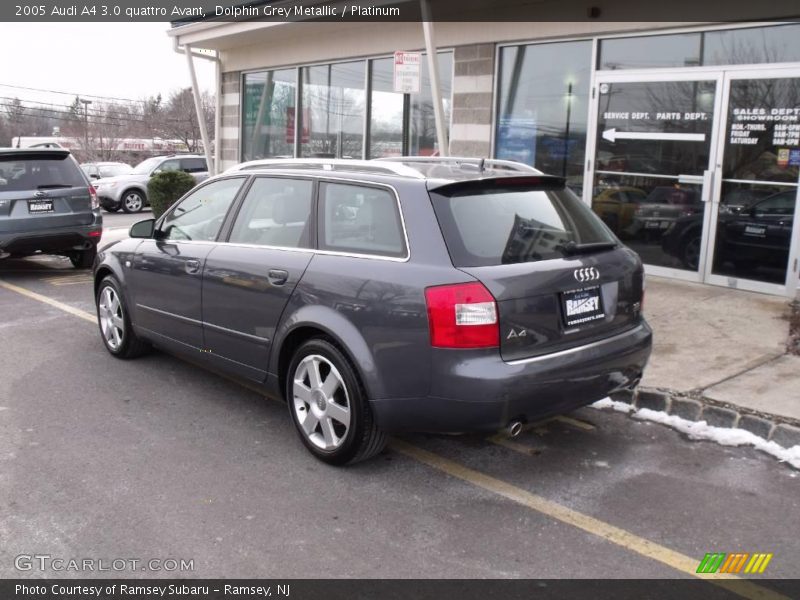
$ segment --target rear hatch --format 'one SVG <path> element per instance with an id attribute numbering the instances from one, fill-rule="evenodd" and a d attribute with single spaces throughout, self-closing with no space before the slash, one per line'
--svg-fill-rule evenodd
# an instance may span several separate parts
<path id="1" fill-rule="evenodd" d="M 555 352 L 610 336 L 635 326 L 639 322 L 643 282 L 643 270 L 638 256 L 621 244 L 601 221 L 571 192 L 565 188 L 563 179 L 544 176 L 528 176 L 472 180 L 441 185 L 431 184 L 430 196 L 454 266 L 476 278 L 492 293 L 498 304 L 501 355 L 504 360 L 517 360 Z"/>
<path id="2" fill-rule="evenodd" d="M 92 203 L 88 180 L 68 151 L 49 150 L 41 151 L 20 150 L 19 152 L 0 152 L 0 233 L 25 233 L 66 227 L 88 225 L 93 222 Z"/>

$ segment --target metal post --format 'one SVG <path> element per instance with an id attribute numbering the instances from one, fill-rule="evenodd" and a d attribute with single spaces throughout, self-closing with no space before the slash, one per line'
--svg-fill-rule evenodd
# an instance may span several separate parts
<path id="1" fill-rule="evenodd" d="M 184 50 L 190 75 L 193 95 L 196 112 L 207 164 L 209 169 L 213 169 L 213 162 L 211 158 L 211 150 L 205 121 L 203 111 L 202 104 L 192 57 L 190 44 L 184 44 Z"/>
<path id="2" fill-rule="evenodd" d="M 216 86 L 215 113 L 215 129 L 214 152 L 214 169 L 213 174 L 219 174 L 222 170 L 222 131 L 221 127 L 222 119 L 222 96 L 223 90 L 222 79 L 220 54 L 218 50 L 215 64 Z"/>
<path id="3" fill-rule="evenodd" d="M 439 150 L 439 155 L 446 158 L 449 154 L 449 144 L 444 121 L 444 112 L 440 89 L 440 82 L 432 19 L 431 14 L 429 0 L 420 0 L 423 30 L 430 76 L 431 89 Z"/>
<path id="4" fill-rule="evenodd" d="M 85 140 L 84 149 L 85 157 L 84 155 L 84 160 L 90 160 L 89 154 L 88 131 L 88 105 L 92 104 L 92 101 L 84 99 L 79 99 L 84 106 L 84 136 Z"/>

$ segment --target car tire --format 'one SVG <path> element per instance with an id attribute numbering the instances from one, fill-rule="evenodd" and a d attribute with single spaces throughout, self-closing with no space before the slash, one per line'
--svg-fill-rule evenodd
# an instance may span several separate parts
<path id="1" fill-rule="evenodd" d="M 131 190 L 127 190 L 122 194 L 120 203 L 122 210 L 126 213 L 131 214 L 141 212 L 145 205 L 146 200 L 142 192 L 132 189 Z"/>
<path id="2" fill-rule="evenodd" d="M 681 262 L 685 268 L 695 271 L 699 269 L 699 263 L 701 248 L 701 237 L 698 235 L 692 235 L 687 238 L 681 251 Z"/>
<path id="3" fill-rule="evenodd" d="M 387 436 L 375 424 L 366 394 L 355 370 L 345 355 L 336 346 L 325 339 L 319 338 L 307 341 L 298 348 L 291 361 L 287 372 L 285 395 L 292 420 L 304 445 L 318 459 L 332 465 L 350 464 L 371 458 L 380 452 L 387 444 Z"/>
<path id="4" fill-rule="evenodd" d="M 97 252 L 96 246 L 92 245 L 92 247 L 84 250 L 74 252 L 69 255 L 69 258 L 74 268 L 79 269 L 90 269 L 93 265 Z"/>
<path id="5" fill-rule="evenodd" d="M 104 278 L 98 287 L 96 298 L 96 309 L 101 337 L 106 348 L 115 358 L 127 359 L 135 358 L 144 354 L 150 349 L 149 344 L 138 337 L 133 330 L 125 301 L 120 291 L 120 285 L 116 278 L 110 275 Z"/>
<path id="6" fill-rule="evenodd" d="M 120 209 L 119 205 L 114 207 L 103 207 L 106 212 L 113 213 L 117 213 Z"/>

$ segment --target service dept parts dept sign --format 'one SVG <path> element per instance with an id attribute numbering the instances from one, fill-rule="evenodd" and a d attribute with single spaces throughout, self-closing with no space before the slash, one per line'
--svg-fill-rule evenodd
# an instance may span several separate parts
<path id="1" fill-rule="evenodd" d="M 420 85 L 421 53 L 413 52 L 396 51 L 394 54 L 394 91 L 398 93 L 409 94 L 416 94 L 420 92 Z"/>

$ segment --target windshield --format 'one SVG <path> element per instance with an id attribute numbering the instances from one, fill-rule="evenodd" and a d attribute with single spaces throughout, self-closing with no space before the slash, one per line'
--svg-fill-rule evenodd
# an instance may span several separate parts
<path id="1" fill-rule="evenodd" d="M 150 158 L 138 164 L 130 173 L 139 175 L 144 174 L 148 174 L 159 164 L 160 160 L 159 158 Z"/>
<path id="2" fill-rule="evenodd" d="M 594 214 L 570 190 L 499 190 L 493 189 L 486 192 L 447 196 L 432 192 L 433 206 L 454 265 L 458 267 L 470 267 L 529 262 L 563 257 L 574 252 L 575 246 L 616 244 L 617 240 Z"/>
<path id="3" fill-rule="evenodd" d="M 122 164 L 117 165 L 104 165 L 99 167 L 99 173 L 102 178 L 110 177 L 127 174 L 133 170 L 130 166 Z"/>

